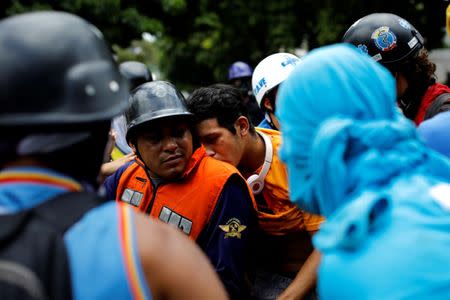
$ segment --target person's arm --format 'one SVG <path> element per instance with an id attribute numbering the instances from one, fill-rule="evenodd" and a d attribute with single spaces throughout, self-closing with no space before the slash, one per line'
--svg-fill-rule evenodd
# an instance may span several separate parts
<path id="1" fill-rule="evenodd" d="M 226 293 L 217 275 L 206 257 L 194 242 L 190 240 L 178 230 L 169 225 L 147 217 L 140 213 L 134 213 L 138 251 L 145 276 L 152 295 L 153 299 L 197 299 L 202 300 L 219 299 L 217 300 L 227 299 Z"/>
<path id="2" fill-rule="evenodd" d="M 317 277 L 317 272 L 320 261 L 320 254 L 318 250 L 314 250 L 310 255 L 301 268 L 297 274 L 295 278 L 282 294 L 279 295 L 278 300 L 303 299 L 311 290 L 315 286 Z"/>
<path id="3" fill-rule="evenodd" d="M 320 261 L 320 253 L 315 249 L 309 256 L 306 260 L 297 274 L 295 278 L 282 294 L 279 295 L 278 300 L 298 299 L 302 299 L 309 294 L 309 293 L 315 286 L 317 279 L 317 274 L 318 268 Z M 317 215 L 311 214 L 303 211 L 303 220 L 305 228 L 312 237 L 320 228 L 321 224 L 325 221 L 324 217 Z"/>
<path id="4" fill-rule="evenodd" d="M 116 200 L 116 194 L 117 188 L 119 184 L 120 179 L 123 173 L 133 161 L 131 161 L 121 166 L 118 170 L 108 177 L 104 181 L 102 185 L 103 193 L 106 199 L 112 200 Z"/>
<path id="5" fill-rule="evenodd" d="M 249 273 L 252 273 L 254 265 L 252 258 L 254 255 L 252 247 L 257 227 L 257 216 L 250 193 L 244 179 L 237 175 L 233 175 L 224 186 L 214 212 L 207 227 L 201 234 L 197 241 L 200 246 L 209 258 L 212 264 L 222 281 L 230 297 L 236 299 L 249 299 L 250 295 Z"/>
<path id="6" fill-rule="evenodd" d="M 100 171 L 99 177 L 99 181 L 102 182 L 109 176 L 111 175 L 124 165 L 132 161 L 137 157 L 134 153 L 130 153 L 126 155 L 116 160 L 115 160 L 102 164 Z"/>

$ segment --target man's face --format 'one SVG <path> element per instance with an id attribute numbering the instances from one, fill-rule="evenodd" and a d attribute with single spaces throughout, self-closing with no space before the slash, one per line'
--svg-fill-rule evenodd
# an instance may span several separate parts
<path id="1" fill-rule="evenodd" d="M 197 133 L 201 143 L 203 144 L 206 149 L 206 153 L 210 156 L 222 161 L 228 162 L 234 166 L 238 166 L 242 158 L 244 149 L 242 139 L 240 138 L 238 125 L 235 127 L 238 133 L 234 134 L 224 127 L 222 127 L 218 124 L 217 117 L 200 121 L 196 126 Z"/>
<path id="2" fill-rule="evenodd" d="M 192 135 L 187 121 L 182 119 L 170 118 L 152 122 L 147 126 L 139 131 L 137 139 L 137 148 L 142 159 L 150 171 L 151 176 L 157 177 L 163 179 L 169 180 L 179 178 L 184 172 L 193 153 L 193 146 Z"/>

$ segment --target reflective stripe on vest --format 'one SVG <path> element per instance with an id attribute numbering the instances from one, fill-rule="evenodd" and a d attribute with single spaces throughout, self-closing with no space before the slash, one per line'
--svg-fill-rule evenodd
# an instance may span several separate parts
<path id="1" fill-rule="evenodd" d="M 173 225 L 179 228 L 191 237 L 194 241 L 208 222 L 213 212 L 223 188 L 228 179 L 234 174 L 239 174 L 233 166 L 206 156 L 202 156 L 196 164 L 196 166 L 179 181 L 163 183 L 158 186 L 155 190 L 143 167 L 136 162 L 132 164 L 125 170 L 120 179 L 117 190 L 117 200 L 125 202 L 134 206 L 141 211 L 147 212 L 152 216 L 159 218 L 160 220 Z M 155 195 L 154 202 L 152 199 L 155 191 Z M 153 202 L 150 209 L 148 205 Z"/>

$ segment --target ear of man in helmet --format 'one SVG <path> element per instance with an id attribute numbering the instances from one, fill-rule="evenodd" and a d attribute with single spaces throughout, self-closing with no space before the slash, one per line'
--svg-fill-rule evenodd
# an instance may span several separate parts
<path id="1" fill-rule="evenodd" d="M 187 110 L 185 100 L 183 96 L 171 83 L 163 81 L 154 81 L 141 85 L 133 90 L 130 99 L 130 106 L 126 112 L 127 126 L 127 133 L 126 137 L 128 142 L 139 158 L 149 171 L 151 177 L 169 180 L 175 179 L 181 176 L 187 168 L 188 163 L 196 145 L 191 134 L 191 120 L 192 114 Z"/>
<path id="2" fill-rule="evenodd" d="M 276 105 L 276 99 L 278 87 L 289 75 L 297 64 L 300 63 L 300 58 L 290 53 L 275 53 L 264 58 L 256 67 L 252 76 L 252 89 L 258 104 L 263 111 L 265 111 L 265 119 L 257 126 L 260 127 L 279 130 L 279 123 L 275 115 Z"/>

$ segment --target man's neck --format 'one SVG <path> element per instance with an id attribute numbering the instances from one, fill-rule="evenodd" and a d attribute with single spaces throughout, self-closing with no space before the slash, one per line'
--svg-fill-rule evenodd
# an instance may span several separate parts
<path id="1" fill-rule="evenodd" d="M 253 174 L 263 165 L 265 156 L 266 150 L 265 144 L 263 138 L 257 133 L 248 136 L 248 140 L 245 145 L 244 154 L 239 165 L 238 164 L 238 169 L 244 174 Z"/>

